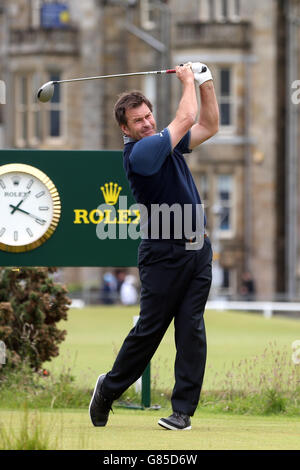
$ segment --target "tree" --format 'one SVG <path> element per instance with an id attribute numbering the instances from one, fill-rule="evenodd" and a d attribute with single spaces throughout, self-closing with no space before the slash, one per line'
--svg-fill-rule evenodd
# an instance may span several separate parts
<path id="1" fill-rule="evenodd" d="M 63 286 L 54 282 L 52 274 L 56 272 L 57 268 L 36 267 L 15 269 L 6 267 L 0 269 L 0 339 L 6 344 L 7 362 L 7 367 L 14 367 L 26 360 L 34 370 L 39 370 L 44 362 L 60 354 L 58 346 L 65 338 L 67 330 L 59 330 L 56 325 L 61 320 L 67 320 L 67 312 L 71 302 L 67 295 L 67 289 Z"/>

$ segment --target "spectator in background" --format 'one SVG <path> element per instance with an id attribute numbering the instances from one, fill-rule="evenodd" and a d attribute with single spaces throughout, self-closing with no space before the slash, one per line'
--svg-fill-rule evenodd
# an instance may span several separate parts
<path id="1" fill-rule="evenodd" d="M 251 274 L 248 270 L 242 274 L 241 295 L 245 300 L 252 301 L 255 299 L 256 288 L 255 287 L 255 283 Z"/>
<path id="2" fill-rule="evenodd" d="M 115 276 L 110 272 L 108 272 L 104 274 L 101 289 L 101 302 L 107 305 L 114 304 L 116 300 L 117 294 L 117 282 Z"/>
<path id="3" fill-rule="evenodd" d="M 121 287 L 124 281 L 127 274 L 126 270 L 124 269 L 118 269 L 115 271 L 115 275 L 117 283 L 117 290 L 119 296 L 120 294 Z"/>
<path id="4" fill-rule="evenodd" d="M 137 303 L 138 299 L 138 292 L 136 286 L 136 280 L 135 276 L 131 275 L 127 275 L 125 278 L 124 282 L 122 284 L 120 291 L 120 299 L 122 304 L 125 305 L 134 305 Z"/>

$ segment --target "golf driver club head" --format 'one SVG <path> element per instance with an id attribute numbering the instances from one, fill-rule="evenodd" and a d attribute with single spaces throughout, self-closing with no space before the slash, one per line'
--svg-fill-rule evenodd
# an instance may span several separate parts
<path id="1" fill-rule="evenodd" d="M 53 81 L 49 81 L 43 85 L 42 86 L 38 91 L 37 96 L 38 100 L 44 103 L 50 101 L 53 96 L 54 92 L 54 85 Z"/>

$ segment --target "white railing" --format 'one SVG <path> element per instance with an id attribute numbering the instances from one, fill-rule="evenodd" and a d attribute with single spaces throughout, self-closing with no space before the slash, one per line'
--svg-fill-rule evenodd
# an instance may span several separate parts
<path id="1" fill-rule="evenodd" d="M 283 302 L 261 301 L 238 301 L 216 300 L 212 300 L 207 302 L 206 307 L 207 310 L 213 310 L 230 311 L 234 310 L 241 311 L 262 311 L 265 318 L 271 318 L 274 311 L 287 312 L 296 312 L 300 314 L 300 302 Z"/>

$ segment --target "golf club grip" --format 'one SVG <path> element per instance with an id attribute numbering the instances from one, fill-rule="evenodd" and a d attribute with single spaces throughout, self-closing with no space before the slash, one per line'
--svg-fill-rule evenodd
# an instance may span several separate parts
<path id="1" fill-rule="evenodd" d="M 176 70 L 174 69 L 169 69 L 165 71 L 166 74 L 175 73 L 176 73 Z M 205 66 L 203 66 L 201 72 L 199 73 L 203 73 L 207 71 L 207 67 Z"/>

